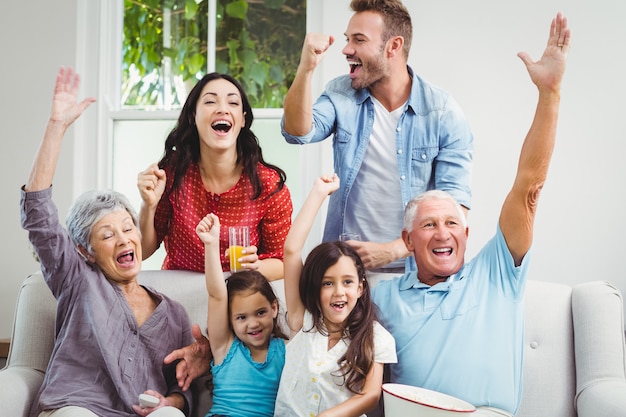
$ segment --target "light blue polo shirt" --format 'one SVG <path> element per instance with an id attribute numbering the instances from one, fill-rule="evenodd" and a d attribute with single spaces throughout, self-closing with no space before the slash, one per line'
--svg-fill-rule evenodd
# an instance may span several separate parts
<path id="1" fill-rule="evenodd" d="M 416 272 L 409 272 L 392 280 L 380 282 L 373 290 L 373 299 L 379 309 L 380 322 L 395 337 L 398 363 L 391 365 L 391 381 L 422 387 L 455 396 L 478 406 L 492 406 L 515 414 L 519 406 L 522 393 L 524 324 L 523 295 L 527 274 L 530 252 L 525 256 L 521 266 L 516 268 L 499 226 L 496 234 L 471 261 L 467 262 L 460 271 L 443 282 L 430 287 L 418 281 Z"/>

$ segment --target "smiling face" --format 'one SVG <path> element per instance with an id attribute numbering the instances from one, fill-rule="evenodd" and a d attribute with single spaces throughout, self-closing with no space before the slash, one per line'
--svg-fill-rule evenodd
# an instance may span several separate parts
<path id="1" fill-rule="evenodd" d="M 238 136 L 241 130 L 245 125 L 245 114 L 243 110 L 242 97 L 237 87 L 228 80 L 218 78 L 207 83 L 203 88 L 196 104 L 195 121 L 201 144 L 201 148 L 205 147 L 214 150 L 235 150 Z"/>
<path id="2" fill-rule="evenodd" d="M 248 290 L 238 292 L 231 297 L 230 304 L 230 318 L 232 327 L 235 334 L 250 350 L 267 350 L 274 325 L 274 320 L 277 316 L 278 312 L 278 307 L 277 302 L 272 303 L 259 291 Z"/>
<path id="3" fill-rule="evenodd" d="M 135 280 L 141 268 L 142 251 L 141 246 L 141 239 L 138 229 L 134 224 L 131 216 L 126 210 L 119 208 L 103 216 L 92 228 L 90 241 L 92 253 L 86 255 L 89 261 L 98 265 L 108 279 L 120 283 L 126 283 Z"/>
<path id="4" fill-rule="evenodd" d="M 390 74 L 389 67 L 385 57 L 385 50 L 386 42 L 383 42 L 382 37 L 384 23 L 381 14 L 369 11 L 365 11 L 353 15 L 349 22 L 348 27 L 345 33 L 347 43 L 342 52 L 346 56 L 350 69 L 351 84 L 353 88 L 358 89 L 370 87 L 376 83 L 382 80 Z"/>
<path id="5" fill-rule="evenodd" d="M 416 215 L 414 219 L 411 232 L 403 231 L 402 235 L 407 247 L 414 255 L 418 269 L 418 277 L 421 282 L 432 285 L 445 280 L 451 275 L 459 271 L 463 265 L 468 233 L 468 229 L 465 224 L 461 213 L 453 201 L 446 199 L 430 198 L 419 203 Z"/>
<path id="6" fill-rule="evenodd" d="M 363 291 L 363 283 L 359 281 L 358 273 L 353 259 L 347 256 L 341 256 L 336 263 L 328 268 L 322 278 L 320 293 L 320 301 L 322 313 L 327 330 L 331 332 L 339 330 L 343 330 L 345 321 L 354 308 Z"/>

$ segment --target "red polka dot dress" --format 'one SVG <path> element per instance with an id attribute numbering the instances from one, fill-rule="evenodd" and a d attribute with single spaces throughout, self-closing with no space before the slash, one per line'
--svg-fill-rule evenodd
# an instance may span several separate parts
<path id="1" fill-rule="evenodd" d="M 214 194 L 207 191 L 203 184 L 198 165 L 194 163 L 190 165 L 177 191 L 170 194 L 168 198 L 163 197 L 159 203 L 154 219 L 158 243 L 164 242 L 167 253 L 161 269 L 178 269 L 204 272 L 204 246 L 196 234 L 195 229 L 200 220 L 207 214 L 215 213 L 220 220 L 220 243 L 222 270 L 229 271 L 229 264 L 225 254 L 228 247 L 228 227 L 237 225 L 248 226 L 250 231 L 250 244 L 257 246 L 259 259 L 276 258 L 282 260 L 284 242 L 290 227 L 293 208 L 290 192 L 285 184 L 280 191 L 274 193 L 280 180 L 278 173 L 259 163 L 257 167 L 262 186 L 262 192 L 257 199 L 251 200 L 253 193 L 252 184 L 244 172 L 235 186 L 223 194 Z M 168 189 L 174 176 L 167 171 Z"/>

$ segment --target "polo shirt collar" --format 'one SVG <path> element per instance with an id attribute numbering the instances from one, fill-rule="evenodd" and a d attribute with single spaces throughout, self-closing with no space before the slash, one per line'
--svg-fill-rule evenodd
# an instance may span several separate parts
<path id="1" fill-rule="evenodd" d="M 450 276 L 446 281 L 439 283 L 432 287 L 419 281 L 417 277 L 417 271 L 411 271 L 406 273 L 400 278 L 399 291 L 408 290 L 412 288 L 418 289 L 429 288 L 435 288 L 444 291 L 448 291 L 455 283 L 460 281 L 464 279 L 464 272 L 465 264 L 458 272 Z"/>

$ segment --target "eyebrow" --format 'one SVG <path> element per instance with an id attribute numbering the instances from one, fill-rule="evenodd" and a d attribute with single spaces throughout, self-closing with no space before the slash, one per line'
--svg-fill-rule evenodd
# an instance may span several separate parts
<path id="1" fill-rule="evenodd" d="M 218 96 L 218 94 L 214 92 L 206 92 L 200 97 L 203 97 L 207 95 L 216 96 Z M 228 93 L 227 96 L 228 97 L 234 96 L 240 98 L 240 95 L 237 93 L 231 92 L 233 93 Z"/>
<path id="2" fill-rule="evenodd" d="M 362 36 L 368 38 L 369 38 L 365 33 L 357 32 L 351 34 L 345 33 L 344 32 L 344 36 L 350 38 L 348 37 Z"/>

